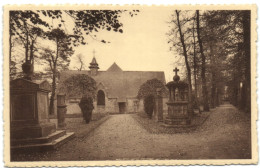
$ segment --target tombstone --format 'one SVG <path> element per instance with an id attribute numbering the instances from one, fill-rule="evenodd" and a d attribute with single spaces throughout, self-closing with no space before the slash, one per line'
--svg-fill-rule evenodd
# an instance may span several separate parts
<path id="1" fill-rule="evenodd" d="M 46 81 L 33 81 L 23 78 L 10 81 L 10 128 L 11 148 L 11 152 L 19 151 L 21 150 L 23 151 L 52 149 L 57 147 L 70 138 L 73 137 L 74 133 L 66 133 L 66 131 L 56 131 L 56 127 L 55 123 L 51 123 L 49 119 L 49 100 L 48 93 L 50 92 L 51 88 L 50 84 Z"/>
<path id="2" fill-rule="evenodd" d="M 166 84 L 167 88 L 168 87 L 170 94 L 170 95 L 169 99 L 167 103 L 168 109 L 168 116 L 166 117 L 164 126 L 171 127 L 184 127 L 189 126 L 191 122 L 190 118 L 190 114 L 188 112 L 188 85 L 186 82 L 180 81 L 180 77 L 177 74 L 178 71 L 180 71 L 176 68 L 173 70 L 175 71 L 175 75 L 172 81 Z"/>
<path id="3" fill-rule="evenodd" d="M 58 124 L 58 128 L 61 128 L 62 129 L 66 127 L 65 119 L 66 111 L 67 113 L 67 108 L 66 108 L 67 106 L 65 102 L 65 94 L 57 94 L 57 112 Z"/>

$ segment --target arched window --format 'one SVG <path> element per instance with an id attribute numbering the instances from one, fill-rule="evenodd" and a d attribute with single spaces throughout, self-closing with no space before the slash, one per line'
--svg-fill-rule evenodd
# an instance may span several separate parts
<path id="1" fill-rule="evenodd" d="M 105 105 L 105 95 L 103 91 L 101 90 L 99 90 L 97 96 L 97 105 Z"/>

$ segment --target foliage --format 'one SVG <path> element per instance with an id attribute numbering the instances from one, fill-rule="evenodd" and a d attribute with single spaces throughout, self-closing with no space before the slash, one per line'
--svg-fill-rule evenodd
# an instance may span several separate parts
<path id="1" fill-rule="evenodd" d="M 163 95 L 167 95 L 168 93 L 168 91 L 162 81 L 159 80 L 155 78 L 154 79 L 148 80 L 140 86 L 137 97 L 140 99 L 140 98 L 144 98 L 149 95 L 151 95 L 156 96 L 156 89 L 159 88 L 160 88 Z"/>
<path id="2" fill-rule="evenodd" d="M 143 98 L 144 100 L 144 109 L 149 118 L 152 118 L 154 106 L 155 106 L 155 98 L 157 95 L 156 91 L 158 88 L 162 90 L 161 91 L 162 95 L 160 96 L 167 95 L 168 93 L 168 91 L 162 81 L 159 80 L 155 78 L 154 79 L 148 80 L 143 84 L 140 86 L 137 97 L 140 99 Z"/>
<path id="3" fill-rule="evenodd" d="M 177 11 L 179 15 L 179 24 L 177 15 L 173 13 L 171 21 L 172 28 L 169 34 L 168 32 L 170 47 L 171 50 L 178 51 L 176 52 L 183 56 L 186 50 L 189 65 L 191 66 L 191 72 L 193 73 L 192 84 L 194 87 L 194 98 L 201 99 L 201 96 L 204 100 L 204 106 L 208 102 L 214 107 L 219 105 L 219 97 L 224 94 L 229 94 L 230 101 L 235 105 L 238 105 L 245 109 L 250 109 L 250 11 L 242 10 L 213 10 L 207 10 L 203 11 Z M 228 93 L 223 91 L 225 86 L 228 86 Z M 180 33 L 178 25 L 182 27 L 182 33 Z M 240 83 L 244 86 L 240 89 Z M 183 44 L 187 47 L 185 51 Z M 244 97 L 240 100 L 239 100 L 240 96 Z M 207 96 L 206 90 L 210 96 Z M 182 35 L 184 38 L 180 39 Z"/>
<path id="4" fill-rule="evenodd" d="M 40 14 L 36 12 L 32 11 L 25 11 L 17 10 L 15 11 L 10 11 L 9 23 L 10 27 L 9 32 L 10 39 L 10 44 L 11 44 L 13 39 L 12 36 L 17 36 L 22 43 L 24 48 L 25 48 L 25 61 L 29 61 L 32 62 L 34 58 L 34 53 L 36 49 L 35 46 L 38 37 L 44 36 L 43 35 L 43 31 L 42 27 L 49 27 L 49 24 L 41 19 Z M 10 56 L 11 58 L 11 48 L 14 46 L 10 45 Z"/>
<path id="5" fill-rule="evenodd" d="M 109 31 L 112 30 L 116 32 L 124 33 L 123 32 L 122 28 L 123 24 L 121 23 L 120 23 L 118 19 L 123 12 L 128 12 L 125 10 L 85 10 L 77 11 L 73 10 L 64 11 L 64 12 L 73 18 L 75 22 L 74 34 L 83 37 L 82 35 L 83 31 L 87 36 L 93 32 L 98 32 L 100 28 L 101 29 Z M 137 14 L 135 13 L 140 11 L 136 10 L 132 10 L 134 11 L 129 11 L 129 13 L 131 17 Z M 103 40 L 100 41 L 103 43 L 107 43 L 107 41 Z M 84 38 L 81 39 L 84 41 Z"/>
<path id="6" fill-rule="evenodd" d="M 250 82 L 251 78 L 250 67 L 250 11 L 245 10 L 241 10 L 234 11 L 230 10 L 228 11 L 209 11 L 204 14 L 204 19 L 207 27 L 209 27 L 208 32 L 205 36 L 212 37 L 207 42 L 209 43 L 211 40 L 215 47 L 216 45 L 214 52 L 218 54 L 218 57 L 214 57 L 215 59 L 212 64 L 212 71 L 216 72 L 219 71 L 223 74 L 217 73 L 217 78 L 219 82 L 223 77 L 226 81 L 225 85 L 228 86 L 228 92 L 231 103 L 247 111 L 250 111 L 251 101 Z M 219 66 L 217 65 L 225 65 L 223 66 Z M 242 96 L 242 99 L 238 98 Z M 242 87 L 240 88 L 241 83 Z"/>
<path id="7" fill-rule="evenodd" d="M 9 37 L 10 49 L 9 47 L 10 60 L 14 51 L 12 51 L 13 45 L 12 45 L 16 38 L 18 37 L 22 44 L 25 50 L 24 54 L 25 56 L 25 62 L 28 61 L 32 64 L 34 64 L 35 51 L 36 51 L 41 47 L 36 46 L 38 38 L 52 40 L 59 39 L 63 40 L 66 39 L 66 43 L 70 45 L 77 46 L 81 44 L 87 44 L 84 40 L 84 34 L 91 36 L 92 38 L 96 38 L 96 35 L 92 36 L 92 32 L 98 32 L 101 28 L 108 31 L 113 30 L 117 32 L 123 33 L 122 27 L 123 25 L 118 19 L 123 12 L 129 12 L 129 16 L 133 16 L 140 11 L 136 10 L 132 11 L 120 10 L 17 10 L 9 12 L 9 23 L 10 27 L 9 31 L 10 39 Z M 71 19 L 74 23 L 68 23 L 73 25 L 74 27 L 72 34 L 69 34 L 66 28 L 66 22 Z M 99 41 L 103 43 L 107 43 L 104 39 Z M 66 30 L 65 34 L 58 30 Z M 52 25 L 54 20 L 57 25 Z M 66 38 L 62 38 L 62 35 L 66 35 Z M 50 19 L 52 22 L 45 21 Z M 14 61 L 15 59 L 11 60 Z"/>
<path id="8" fill-rule="evenodd" d="M 188 94 L 189 102 L 193 101 L 192 98 L 192 69 L 193 71 L 194 84 L 195 92 L 196 96 L 193 98 L 197 98 L 197 79 L 198 73 L 197 75 L 198 70 L 197 63 L 197 49 L 196 42 L 198 38 L 195 35 L 195 16 L 193 11 L 185 11 L 175 10 L 174 14 L 172 14 L 172 18 L 170 22 L 172 26 L 172 28 L 168 34 L 169 35 L 169 39 L 168 43 L 172 45 L 169 49 L 177 51 L 180 55 L 184 57 L 185 64 L 187 76 L 188 86 Z"/>
<path id="9" fill-rule="evenodd" d="M 78 97 L 83 96 L 85 95 L 94 99 L 95 99 L 97 87 L 96 89 L 96 81 L 92 78 L 87 75 L 83 74 L 75 74 L 77 75 L 73 75 L 61 82 L 60 85 L 58 92 L 66 93 L 66 96 L 71 97 Z"/>
<path id="10" fill-rule="evenodd" d="M 86 95 L 84 95 L 81 99 L 79 105 L 83 114 L 83 117 L 87 124 L 89 123 L 92 117 L 92 112 L 94 108 L 93 103 L 93 98 Z"/>
<path id="11" fill-rule="evenodd" d="M 54 41 L 56 46 L 56 50 L 55 52 L 47 48 L 43 49 L 42 57 L 39 57 L 42 59 L 47 62 L 52 73 L 52 91 L 50 99 L 50 114 L 54 113 L 54 98 L 56 91 L 56 86 L 57 68 L 59 67 L 63 69 L 63 70 L 68 67 L 70 61 L 69 58 L 74 52 L 71 45 L 71 37 L 65 33 L 66 32 L 58 28 L 57 29 L 50 30 L 52 31 L 45 33 L 48 38 L 48 39 Z"/>
<path id="12" fill-rule="evenodd" d="M 44 60 L 48 62 L 48 64 L 50 67 L 52 72 L 55 73 L 57 65 L 61 65 L 61 62 L 65 63 L 65 61 L 67 65 L 65 66 L 68 66 L 70 61 L 69 58 L 69 57 L 73 55 L 74 51 L 71 45 L 72 45 L 71 42 L 72 40 L 70 36 L 65 33 L 66 32 L 62 30 L 58 28 L 57 29 L 53 29 L 53 30 L 46 33 L 48 39 L 54 41 L 56 46 L 56 50 L 54 51 L 48 48 L 43 48 L 42 57 L 39 58 Z"/>
<path id="13" fill-rule="evenodd" d="M 144 99 L 144 107 L 145 113 L 149 116 L 147 117 L 152 118 L 153 113 L 155 104 L 155 97 L 152 95 L 147 95 Z"/>

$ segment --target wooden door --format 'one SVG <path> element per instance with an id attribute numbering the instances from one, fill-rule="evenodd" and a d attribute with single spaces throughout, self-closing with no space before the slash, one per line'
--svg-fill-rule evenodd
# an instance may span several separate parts
<path id="1" fill-rule="evenodd" d="M 124 102 L 120 102 L 119 105 L 119 112 L 120 114 L 124 114 L 125 112 L 126 107 L 126 103 Z"/>

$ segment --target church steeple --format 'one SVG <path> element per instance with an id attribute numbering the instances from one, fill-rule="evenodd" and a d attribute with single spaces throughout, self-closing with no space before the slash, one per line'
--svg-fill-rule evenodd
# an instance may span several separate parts
<path id="1" fill-rule="evenodd" d="M 95 57 L 95 49 L 93 52 L 93 58 L 91 62 L 89 67 L 90 69 L 91 75 L 97 75 L 97 72 L 99 68 L 98 64 Z"/>

